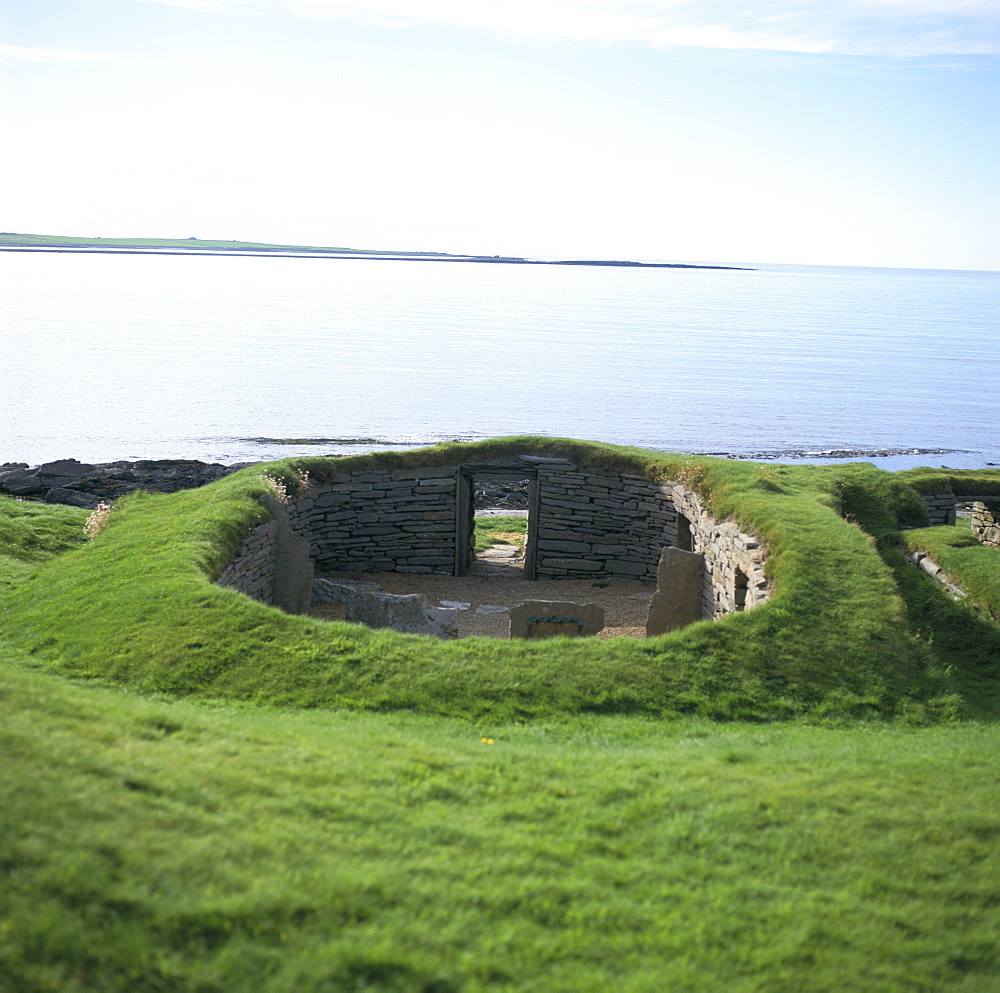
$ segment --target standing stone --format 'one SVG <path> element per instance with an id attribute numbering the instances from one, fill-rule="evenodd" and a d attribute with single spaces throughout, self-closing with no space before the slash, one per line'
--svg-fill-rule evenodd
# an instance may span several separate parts
<path id="1" fill-rule="evenodd" d="M 701 604 L 705 567 L 704 554 L 686 551 L 673 546 L 662 549 L 657 575 L 657 589 L 651 598 L 646 626 L 646 637 L 665 633 L 682 627 L 701 619 Z"/>

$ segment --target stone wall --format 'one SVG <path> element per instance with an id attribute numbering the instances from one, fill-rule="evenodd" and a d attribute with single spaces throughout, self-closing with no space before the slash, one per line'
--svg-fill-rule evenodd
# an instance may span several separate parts
<path id="1" fill-rule="evenodd" d="M 972 503 L 972 531 L 981 543 L 990 547 L 1000 549 L 1000 501 L 995 500 L 991 501 L 977 501 Z"/>
<path id="2" fill-rule="evenodd" d="M 677 537 L 677 517 L 672 504 L 658 485 L 638 476 L 591 469 L 578 470 L 571 466 L 544 466 L 539 467 L 536 557 L 536 578 L 590 578 L 611 577 L 655 581 L 660 554 L 663 546 L 675 544 Z"/>
<path id="3" fill-rule="evenodd" d="M 662 496 L 671 503 L 678 517 L 679 531 L 687 529 L 682 526 L 681 516 L 687 522 L 690 532 L 690 551 L 704 554 L 705 566 L 702 599 L 702 616 L 708 618 L 717 618 L 729 613 L 750 609 L 769 598 L 772 588 L 772 582 L 765 573 L 767 550 L 758 538 L 744 531 L 734 522 L 717 520 L 707 512 L 697 494 L 676 483 L 666 483 L 661 488 Z"/>
<path id="4" fill-rule="evenodd" d="M 956 507 L 963 505 L 971 505 L 972 513 L 972 530 L 981 542 L 990 547 L 1000 548 L 1000 498 L 994 495 L 967 495 L 957 496 L 952 493 L 939 493 L 937 494 L 921 494 L 929 516 L 929 526 L 954 525 L 956 520 Z"/>
<path id="5" fill-rule="evenodd" d="M 265 604 L 277 607 L 289 613 L 301 613 L 307 610 L 312 600 L 313 567 L 309 544 L 292 530 L 289 512 L 282 503 L 273 497 L 262 497 L 261 502 L 273 515 L 272 519 L 256 527 L 239 544 L 233 558 L 227 565 L 217 581 L 219 585 L 231 587 Z"/>
<path id="6" fill-rule="evenodd" d="M 319 572 L 394 572 L 454 574 L 455 555 L 457 467 L 431 467 L 401 470 L 379 470 L 339 474 L 335 483 L 315 485 L 291 504 L 292 527 L 310 543 L 313 560 Z"/>
<path id="7" fill-rule="evenodd" d="M 224 569 L 217 581 L 218 585 L 232 588 L 256 600 L 271 605 L 273 601 L 273 588 L 276 570 L 278 520 L 271 520 L 257 526 L 238 546 L 233 558 Z"/>
<path id="8" fill-rule="evenodd" d="M 936 494 L 921 494 L 929 519 L 929 526 L 950 526 L 955 524 L 956 516 L 956 506 L 961 501 L 952 493 L 940 493 Z"/>
<path id="9" fill-rule="evenodd" d="M 755 606 L 769 596 L 772 587 L 764 572 L 766 551 L 760 541 L 730 521 L 715 521 L 694 493 L 678 483 L 657 484 L 634 474 L 580 468 L 566 460 L 523 457 L 524 472 L 535 481 L 529 533 L 536 579 L 598 579 L 611 578 L 655 581 L 663 547 L 675 546 L 704 555 L 705 568 L 700 614 L 711 619 Z M 472 477 L 488 478 L 495 466 L 457 466 L 341 473 L 332 483 L 313 485 L 281 511 L 319 573 L 392 572 L 454 574 L 459 559 L 455 542 L 468 519 L 468 507 L 460 507 Z M 267 549 L 283 532 L 263 524 L 245 541 L 221 581 L 274 606 L 283 566 Z M 514 471 L 507 462 L 503 472 Z"/>

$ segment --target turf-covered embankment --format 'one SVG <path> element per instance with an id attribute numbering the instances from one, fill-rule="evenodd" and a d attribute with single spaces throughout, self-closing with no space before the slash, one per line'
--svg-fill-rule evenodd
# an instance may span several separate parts
<path id="1" fill-rule="evenodd" d="M 996 897 L 1000 884 L 996 817 L 1000 744 L 995 721 L 915 728 L 901 722 L 759 723 L 564 714 L 533 722 L 270 707 L 173 699 L 59 677 L 59 651 L 51 644 L 33 654 L 6 643 L 7 627 L 0 629 L 0 990 L 33 993 L 368 991 L 372 993 L 575 993 L 687 991 L 691 993 L 968 993 L 994 990 L 1000 967 Z M 149 514 L 114 524 L 86 551 L 124 549 L 108 537 L 166 518 L 183 553 L 172 567 L 165 545 L 150 543 L 151 566 L 168 569 L 191 610 L 207 610 L 185 588 L 213 569 L 233 526 L 258 514 L 253 479 L 190 506 L 180 499 L 132 501 Z M 78 558 L 84 511 L 0 500 L 0 607 L 8 586 L 52 592 L 48 558 L 53 566 Z M 877 525 L 867 470 L 851 470 L 820 492 Z M 767 486 L 792 487 L 792 477 L 766 471 Z M 135 608 L 140 597 L 120 582 L 115 593 Z M 130 631 L 149 650 L 155 640 L 138 625 Z M 164 592 L 166 580 L 149 585 L 131 576 L 143 592 Z M 112 624 L 98 631 L 122 655 Z M 59 629 L 59 644 L 76 645 L 68 623 Z M 79 672 L 80 652 L 66 668 Z"/>
<path id="2" fill-rule="evenodd" d="M 46 565 L 0 603 L 4 627 L 12 641 L 40 663 L 66 673 L 122 684 L 147 692 L 294 706 L 402 710 L 493 720 L 555 718 L 587 713 L 622 713 L 653 716 L 697 714 L 718 719 L 772 720 L 807 714 L 830 717 L 905 714 L 922 719 L 952 708 L 954 686 L 921 639 L 911 633 L 898 587 L 871 534 L 900 517 L 918 519 L 923 511 L 914 491 L 868 465 L 826 469 L 763 466 L 552 439 L 517 438 L 345 459 L 296 459 L 249 469 L 203 489 L 166 496 L 135 496 L 122 500 L 95 541 Z M 765 539 L 776 589 L 771 601 L 751 611 L 658 638 L 508 643 L 475 638 L 449 643 L 282 614 L 212 583 L 241 536 L 266 513 L 256 499 L 269 490 L 265 474 L 282 476 L 293 489 L 298 472 L 321 480 L 360 466 L 440 465 L 524 453 L 568 455 L 586 465 L 626 470 L 657 478 L 681 478 L 699 491 L 719 518 L 730 516 Z"/>
<path id="3" fill-rule="evenodd" d="M 971 533 L 968 519 L 959 518 L 956 526 L 925 528 L 900 533 L 885 554 L 907 603 L 909 625 L 926 641 L 939 666 L 945 667 L 968 706 L 968 712 L 995 715 L 1000 708 L 1000 551 L 981 545 Z M 1000 497 L 1000 470 L 992 469 L 959 472 L 922 467 L 898 474 L 900 478 L 920 492 L 930 494 L 952 493 L 957 503 L 966 497 Z M 966 595 L 957 602 L 941 584 L 910 566 L 902 556 L 915 552 L 927 554 Z"/>

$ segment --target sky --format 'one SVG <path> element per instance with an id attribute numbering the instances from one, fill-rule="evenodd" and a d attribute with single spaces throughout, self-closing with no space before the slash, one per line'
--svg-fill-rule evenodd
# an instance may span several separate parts
<path id="1" fill-rule="evenodd" d="M 10 232 L 112 237 L 194 237 L 358 248 L 551 257 L 1000 269 L 1000 0 L 157 0 L 0 0 L 0 229 Z"/>

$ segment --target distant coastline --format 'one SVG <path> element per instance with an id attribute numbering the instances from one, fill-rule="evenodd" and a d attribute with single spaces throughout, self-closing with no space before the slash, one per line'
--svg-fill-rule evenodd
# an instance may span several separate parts
<path id="1" fill-rule="evenodd" d="M 508 256 L 461 255 L 431 252 L 380 251 L 344 248 L 328 248 L 231 241 L 200 240 L 196 238 L 180 239 L 136 239 L 92 238 L 6 233 L 0 233 L 0 251 L 23 252 L 47 252 L 93 254 L 134 254 L 257 257 L 312 258 L 450 262 L 558 266 L 587 266 L 668 269 L 699 269 L 745 271 L 746 267 L 685 263 L 642 262 L 629 260 L 577 259 L 550 260 Z"/>

